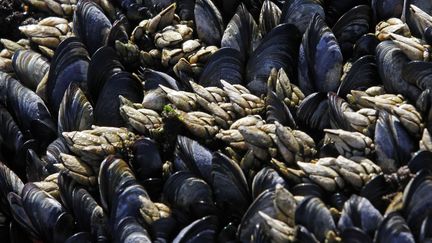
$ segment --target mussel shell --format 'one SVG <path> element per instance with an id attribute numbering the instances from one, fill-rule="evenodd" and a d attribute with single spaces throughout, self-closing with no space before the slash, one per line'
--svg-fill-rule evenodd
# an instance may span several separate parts
<path id="1" fill-rule="evenodd" d="M 319 14 L 315 14 L 307 29 L 303 37 L 299 52 L 298 77 L 299 86 L 304 94 L 307 95 L 317 91 L 321 92 L 336 91 L 336 90 L 340 83 L 340 78 L 342 74 L 342 67 L 343 57 L 335 36 Z"/>
<path id="2" fill-rule="evenodd" d="M 92 1 L 86 0 L 80 0 L 77 4 L 73 23 L 75 35 L 82 39 L 87 47 L 90 54 L 92 54 L 99 48 L 105 44 L 109 31 L 112 26 L 110 21 L 99 6 L 99 5 Z"/>
<path id="3" fill-rule="evenodd" d="M 350 198 L 349 200 L 345 202 L 340 218 L 338 222 L 338 229 L 342 231 L 349 228 L 356 227 L 362 230 L 372 238 L 376 230 L 380 224 L 383 218 L 379 211 L 369 202 L 366 198 L 360 197 L 354 194 Z"/>
<path id="4" fill-rule="evenodd" d="M 56 129 L 50 113 L 41 98 L 35 93 L 5 73 L 0 73 L 0 92 L 7 92 L 1 99 L 5 98 L 5 103 L 15 120 L 18 124 L 22 131 L 29 131 L 34 138 L 38 140 L 40 147 L 42 148 L 55 139 Z"/>
<path id="5" fill-rule="evenodd" d="M 423 90 L 432 88 L 432 63 L 428 62 L 418 61 L 411 61 L 403 66 L 402 68 L 402 72 L 401 74 L 403 79 L 411 84 L 415 85 L 419 88 Z"/>
<path id="6" fill-rule="evenodd" d="M 149 198 L 147 192 L 144 187 L 139 184 L 135 182 L 134 184 L 128 186 L 123 187 L 124 189 L 119 191 L 113 196 L 112 201 L 112 209 L 109 215 L 109 222 L 112 230 L 119 232 L 118 229 L 121 220 L 129 216 L 139 218 L 137 217 L 142 217 L 140 213 L 140 209 L 142 208 L 142 202 L 139 197 Z"/>
<path id="7" fill-rule="evenodd" d="M 34 239 L 40 239 L 42 238 L 41 234 L 35 226 L 34 226 L 32 221 L 26 211 L 23 204 L 22 199 L 20 196 L 13 192 L 10 192 L 7 197 L 9 204 L 11 209 L 12 215 L 15 221 Z"/>
<path id="8" fill-rule="evenodd" d="M 94 104 L 97 100 L 100 92 L 106 81 L 112 76 L 116 73 L 125 70 L 123 66 L 120 62 L 118 57 L 114 49 L 110 47 L 101 47 L 92 55 L 90 63 L 88 67 L 87 78 L 87 85 L 91 100 Z"/>
<path id="9" fill-rule="evenodd" d="M 429 27 L 425 29 L 424 32 L 424 40 L 425 40 L 427 44 L 432 45 L 432 27 Z"/>
<path id="10" fill-rule="evenodd" d="M 20 157 L 18 158 L 22 159 L 24 153 L 26 148 L 23 147 L 26 141 L 24 135 L 21 131 L 11 115 L 3 105 L 0 105 L 0 134 L 2 147 L 4 146 L 9 153 L 13 156 Z M 22 170 L 25 166 L 23 160 L 16 160 L 15 159 L 16 163 L 12 164 L 13 169 Z"/>
<path id="11" fill-rule="evenodd" d="M 236 13 L 228 24 L 226 28 L 222 37 L 221 43 L 221 47 L 229 47 L 237 50 L 241 53 L 235 54 L 240 56 L 238 59 L 242 61 L 247 59 L 253 51 L 257 44 L 259 38 L 258 34 L 259 32 L 258 27 L 253 18 L 249 12 L 246 8 L 244 4 L 240 4 L 238 8 Z"/>
<path id="12" fill-rule="evenodd" d="M 420 95 L 420 90 L 415 86 L 409 83 L 402 78 L 402 74 L 403 66 L 407 64 L 410 61 L 406 55 L 391 41 L 382 41 L 376 48 L 376 57 L 377 67 L 382 81 L 386 90 L 391 93 L 397 93 L 401 94 L 411 100 L 415 101 Z"/>
<path id="13" fill-rule="evenodd" d="M 131 162 L 131 166 L 136 175 L 139 180 L 144 180 L 150 178 L 162 178 L 162 169 L 163 163 L 161 158 L 155 141 L 149 138 L 144 137 L 136 141 L 132 146 L 133 158 Z"/>
<path id="14" fill-rule="evenodd" d="M 227 23 L 233 16 L 235 14 L 238 7 L 242 2 L 246 2 L 247 4 L 247 1 L 237 0 L 226 1 L 222 0 L 212 0 L 212 1 L 217 7 L 220 11 L 224 21 L 225 26 Z"/>
<path id="15" fill-rule="evenodd" d="M 177 1 L 177 13 L 182 20 L 193 20 L 194 18 L 194 12 L 195 0 L 180 0 L 182 1 Z"/>
<path id="16" fill-rule="evenodd" d="M 393 212 L 387 215 L 386 215 L 379 227 L 375 235 L 374 241 L 378 243 L 393 242 L 410 242 L 414 243 L 415 241 L 410 229 L 406 223 L 404 219 L 398 212 Z"/>
<path id="17" fill-rule="evenodd" d="M 20 196 L 24 186 L 24 184 L 18 176 L 4 164 L 0 162 L 0 196 L 1 194 L 0 200 L 0 204 L 2 212 L 11 217 L 10 212 L 9 204 L 7 200 L 7 195 L 11 192 L 13 192 Z"/>
<path id="18" fill-rule="evenodd" d="M 89 64 L 89 59 L 87 51 L 84 46 L 77 37 L 69 37 L 60 43 L 52 59 L 48 77 L 46 89 L 48 102 L 50 106 L 50 109 L 55 116 L 57 116 L 61 101 L 62 101 L 64 94 L 70 83 L 75 82 L 85 89 L 87 86 L 87 72 Z"/>
<path id="19" fill-rule="evenodd" d="M 335 223 L 328 208 L 327 209 L 325 205 L 319 198 L 315 197 L 308 197 L 301 201 L 296 210 L 295 215 L 295 220 L 296 224 L 303 225 L 308 229 L 316 236 L 319 241 L 323 241 L 326 237 L 326 234 L 330 231 L 335 231 L 336 229 Z"/>
<path id="20" fill-rule="evenodd" d="M 392 185 L 387 182 L 384 176 L 385 175 L 379 175 L 377 176 L 376 176 L 365 185 L 362 189 L 360 195 L 361 196 L 368 199 L 374 206 L 376 208 L 381 212 L 383 213 L 387 207 L 388 206 L 388 202 L 386 202 L 383 198 L 387 195 L 394 193 L 396 190 L 396 188 L 392 187 Z"/>
<path id="21" fill-rule="evenodd" d="M 354 7 L 345 13 L 336 23 L 332 28 L 332 30 L 341 48 L 341 50 L 345 60 L 346 60 L 352 56 L 353 47 L 356 42 L 360 37 L 368 32 L 370 28 L 369 24 L 371 23 L 372 17 L 372 12 L 370 7 L 366 5 L 359 5 Z"/>
<path id="22" fill-rule="evenodd" d="M 43 236 L 46 240 L 54 240 L 55 237 L 59 237 L 55 232 L 55 228 L 57 228 L 58 220 L 62 221 L 58 223 L 66 224 L 62 226 L 69 230 L 73 229 L 72 222 L 65 219 L 65 221 L 61 220 L 62 217 L 71 217 L 64 215 L 65 211 L 61 204 L 47 193 L 39 188 L 35 185 L 31 183 L 27 183 L 23 188 L 22 195 L 22 200 L 23 206 L 33 224 Z"/>
<path id="23" fill-rule="evenodd" d="M 365 90 L 370 87 L 379 84 L 377 79 L 378 75 L 377 65 L 376 67 L 375 57 L 371 55 L 366 55 L 361 57 L 354 62 L 353 63 L 350 69 L 344 76 L 341 81 L 340 85 L 337 92 L 338 96 L 345 98 L 347 94 L 350 94 L 351 90 Z"/>
<path id="24" fill-rule="evenodd" d="M 423 169 L 429 170 L 432 171 L 432 152 L 430 151 L 418 151 L 413 155 L 411 159 L 408 163 L 408 166 L 410 170 L 412 173 L 416 173 Z"/>
<path id="25" fill-rule="evenodd" d="M 239 51 L 235 49 L 228 47 L 224 47 L 215 52 L 210 58 L 205 66 L 203 71 L 200 76 L 199 80 L 199 84 L 205 87 L 215 86 L 222 88 L 221 80 L 227 81 L 232 84 L 243 84 L 244 66 L 244 60 L 241 59 L 241 55 Z"/>
<path id="26" fill-rule="evenodd" d="M 375 55 L 376 46 L 381 42 L 376 38 L 375 34 L 369 33 L 364 35 L 358 39 L 354 46 L 353 55 L 353 59 L 355 60 L 363 56 L 368 55 Z"/>
<path id="27" fill-rule="evenodd" d="M 309 182 L 304 182 L 306 183 L 301 183 L 296 185 L 292 187 L 291 192 L 296 196 L 305 196 L 303 197 L 311 196 L 321 198 L 323 198 L 325 194 L 325 191 L 319 186 L 313 183 Z"/>
<path id="28" fill-rule="evenodd" d="M 211 0 L 195 0 L 195 6 L 194 11 L 195 19 L 196 31 L 199 38 L 201 40 L 208 45 L 214 45 L 218 46 L 222 37 L 223 33 L 223 20 L 221 14 L 217 8 Z"/>
<path id="29" fill-rule="evenodd" d="M 125 44 L 128 40 L 127 28 L 128 24 L 126 17 L 124 15 L 119 19 L 115 21 L 110 29 L 108 36 L 106 38 L 105 44 L 106 46 L 115 47 L 115 41 L 119 41 Z"/>
<path id="30" fill-rule="evenodd" d="M 277 96 L 275 92 L 269 89 L 267 92 L 267 96 L 265 101 L 266 107 L 266 121 L 269 123 L 273 123 L 276 121 L 285 126 L 289 126 L 289 127 L 293 128 L 297 127 L 296 122 L 290 110 L 285 103 L 281 100 Z"/>
<path id="31" fill-rule="evenodd" d="M 430 242 L 432 239 L 432 230 L 431 232 L 432 226 L 432 220 L 431 213 L 429 213 L 427 217 L 423 220 L 420 231 L 420 233 L 418 236 L 418 240 L 421 242 Z"/>
<path id="32" fill-rule="evenodd" d="M 282 220 L 285 224 L 293 225 L 295 209 L 297 205 L 293 195 L 286 189 L 278 185 L 275 187 L 264 191 L 257 197 L 255 199 L 243 216 L 237 232 L 237 239 L 243 242 L 249 242 L 252 236 L 256 230 L 256 226 L 259 225 L 263 226 L 265 219 L 260 214 L 260 212 L 266 214 L 270 217 L 275 219 Z"/>
<path id="33" fill-rule="evenodd" d="M 250 241 L 250 237 L 253 233 L 257 224 L 261 224 L 264 219 L 257 213 L 260 211 L 265 213 L 271 217 L 275 216 L 275 212 L 273 204 L 273 199 L 275 196 L 275 192 L 273 188 L 272 189 L 268 189 L 262 192 L 253 202 L 249 207 L 245 214 L 244 214 L 238 229 L 237 235 L 239 240 L 245 242 Z"/>
<path id="34" fill-rule="evenodd" d="M 117 242 L 138 242 L 148 243 L 152 242 L 150 236 L 145 228 L 139 223 L 135 217 L 124 217 L 118 224 L 117 230 L 119 231 L 114 232 L 115 238 Z"/>
<path id="35" fill-rule="evenodd" d="M 415 151 L 416 146 L 414 141 L 403 126 L 398 118 L 382 110 L 379 113 L 378 120 L 376 124 L 374 142 L 377 155 L 377 159 L 376 163 L 380 166 L 384 173 L 395 172 L 400 167 L 406 164 L 411 157 L 411 153 Z"/>
<path id="36" fill-rule="evenodd" d="M 115 74 L 108 79 L 105 83 L 101 91 L 95 106 L 94 109 L 94 113 L 95 125 L 106 126 L 110 126 L 119 127 L 124 126 L 124 121 L 120 114 L 120 101 L 119 97 L 120 95 L 135 103 L 138 103 L 142 102 L 144 96 L 143 92 L 143 88 L 141 82 L 134 76 L 130 73 L 121 71 Z"/>
<path id="37" fill-rule="evenodd" d="M 247 181 L 245 176 L 239 165 L 220 152 L 215 152 L 213 155 L 211 176 L 212 176 L 211 184 L 213 191 L 215 203 L 221 208 L 223 214 L 227 214 L 228 218 L 236 218 L 240 219 L 250 204 L 250 195 Z"/>
<path id="38" fill-rule="evenodd" d="M 184 171 L 178 171 L 170 176 L 164 185 L 163 196 L 170 204 L 181 209 L 183 213 L 188 213 L 187 217 L 194 219 L 212 214 L 214 210 L 211 188 L 205 181 L 194 176 L 192 173 Z"/>
<path id="39" fill-rule="evenodd" d="M 49 70 L 50 65 L 47 59 L 40 54 L 36 52 L 29 50 L 17 50 L 14 54 L 12 58 L 12 63 L 15 73 L 21 82 L 27 87 L 33 90 L 35 90 L 42 79 Z"/>
<path id="40" fill-rule="evenodd" d="M 159 88 L 161 84 L 162 85 L 169 88 L 176 90 L 182 90 L 186 87 L 184 87 L 172 77 L 169 75 L 165 73 L 150 69 L 151 68 L 143 68 L 138 71 L 138 75 L 143 82 L 144 84 L 144 90 L 147 91 L 153 90 Z"/>
<path id="41" fill-rule="evenodd" d="M 403 211 L 408 225 L 415 236 L 419 235 L 421 224 L 422 222 L 432 210 L 432 196 L 430 192 L 432 187 L 432 176 L 430 170 L 420 170 L 416 175 L 405 188 L 404 192 L 403 201 Z"/>
<path id="42" fill-rule="evenodd" d="M 252 195 L 254 199 L 257 197 L 264 191 L 271 188 L 275 188 L 276 185 L 279 184 L 286 187 L 287 186 L 285 181 L 275 170 L 267 166 L 263 168 L 254 176 L 251 187 L 252 189 Z"/>
<path id="43" fill-rule="evenodd" d="M 329 102 L 327 98 L 327 94 L 323 92 L 313 93 L 309 95 L 301 102 L 299 107 L 297 111 L 297 117 L 299 122 L 299 126 L 316 131 L 323 131 L 323 129 L 331 127 L 330 126 Z"/>
<path id="44" fill-rule="evenodd" d="M 297 233 L 297 240 L 301 243 L 316 243 L 321 242 L 317 240 L 314 234 L 310 232 L 307 228 L 301 225 L 298 225 L 296 235 Z"/>
<path id="45" fill-rule="evenodd" d="M 107 240 L 108 234 L 107 224 L 108 220 L 103 210 L 97 203 L 93 197 L 83 188 L 78 188 L 72 191 L 73 202 L 72 209 L 75 217 L 74 218 L 82 230 L 88 230 L 92 233 L 93 239 L 103 240 L 103 239 Z"/>
<path id="46" fill-rule="evenodd" d="M 432 12 L 432 4 L 430 1 L 426 0 L 405 0 L 407 1 L 403 1 L 404 7 L 404 9 L 402 15 L 404 18 L 412 34 L 420 39 L 423 35 L 425 30 L 428 26 L 423 23 L 418 21 L 418 20 L 414 15 L 413 17 L 413 13 L 411 10 L 411 5 L 414 5 L 419 8 L 426 13 L 430 15 Z"/>
<path id="47" fill-rule="evenodd" d="M 354 7 L 360 5 L 370 5 L 370 1 L 368 0 L 348 1 L 330 0 L 326 0 L 325 3 L 325 8 L 326 12 L 325 14 L 326 22 L 327 22 L 329 26 L 333 26 L 342 15 Z"/>
<path id="48" fill-rule="evenodd" d="M 300 33 L 294 25 L 290 24 L 280 24 L 267 34 L 261 41 L 259 45 L 252 54 L 248 61 L 246 69 L 246 80 L 248 89 L 253 93 L 257 95 L 265 94 L 267 90 L 266 83 L 271 70 L 274 68 L 279 69 L 283 67 L 290 79 L 294 80 L 296 76 L 297 65 L 298 48 L 300 41 Z"/>
<path id="49" fill-rule="evenodd" d="M 403 10 L 403 8 L 404 0 L 372 0 L 371 2 L 371 6 L 373 10 L 375 22 L 376 23 L 380 22 L 378 21 L 386 20 L 393 17 L 398 18 L 400 18 L 402 14 Z"/>
<path id="50" fill-rule="evenodd" d="M 187 243 L 198 242 L 215 242 L 216 238 L 216 234 L 218 227 L 218 221 L 217 217 L 213 216 L 207 216 L 196 220 L 181 230 L 178 235 L 174 238 L 173 243 L 184 243 L 189 242 Z"/>
<path id="51" fill-rule="evenodd" d="M 329 91 L 328 95 L 329 111 L 330 123 L 332 128 L 335 129 L 342 129 L 348 131 L 354 131 L 350 124 L 345 117 L 343 111 L 344 113 L 343 107 L 348 104 L 345 100 L 339 97 L 335 94 Z"/>
<path id="52" fill-rule="evenodd" d="M 200 144 L 196 141 L 184 136 L 177 136 L 177 144 L 175 152 L 175 157 L 174 164 L 177 170 L 187 170 L 191 171 L 194 175 L 198 176 L 208 182 L 212 181 L 211 180 L 212 162 L 213 159 L 212 152 L 208 149 Z"/>
<path id="53" fill-rule="evenodd" d="M 76 83 L 71 83 L 68 88 L 65 92 L 63 99 L 60 105 L 58 117 L 58 133 L 62 135 L 62 132 L 79 131 L 90 129 L 93 123 L 93 109 L 91 105 L 87 99 L 85 95 Z"/>
<path id="54" fill-rule="evenodd" d="M 98 180 L 100 197 L 100 201 L 105 211 L 110 212 L 112 209 L 113 199 L 121 192 L 126 188 L 137 184 L 136 180 L 131 170 L 125 161 L 118 159 L 114 156 L 108 156 L 101 164 L 99 172 Z M 144 196 L 149 197 L 145 193 Z"/>
<path id="55" fill-rule="evenodd" d="M 87 232 L 78 232 L 66 239 L 65 243 L 72 243 L 76 242 L 87 243 L 91 243 L 92 241 L 91 235 Z"/>
<path id="56" fill-rule="evenodd" d="M 280 23 L 281 16 L 282 12 L 279 8 L 274 2 L 269 0 L 265 0 L 263 3 L 260 14 L 259 21 L 259 27 L 261 35 L 263 36 L 268 33 L 275 27 Z"/>
<path id="57" fill-rule="evenodd" d="M 343 242 L 352 243 L 371 243 L 373 242 L 371 238 L 362 230 L 358 228 L 354 227 L 349 228 L 345 229 L 341 232 L 341 237 Z"/>
<path id="58" fill-rule="evenodd" d="M 305 32 L 310 22 L 314 15 L 318 14 L 324 18 L 325 16 L 324 9 L 322 5 L 322 1 L 316 0 L 294 0 L 290 1 L 286 1 L 282 9 L 282 15 L 280 21 L 282 23 L 288 23 L 293 24 L 297 27 L 301 34 Z"/>

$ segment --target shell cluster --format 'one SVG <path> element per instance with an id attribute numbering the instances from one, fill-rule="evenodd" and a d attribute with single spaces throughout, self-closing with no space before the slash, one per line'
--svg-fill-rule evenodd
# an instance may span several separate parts
<path id="1" fill-rule="evenodd" d="M 17 26 L 23 38 L 18 40 L 1 39 L 0 68 L 0 235 L 5 242 L 316 242 L 431 242 L 432 235 L 432 2 L 428 0 L 225 0 L 21 0 L 25 14 L 38 16 L 34 23 Z"/>

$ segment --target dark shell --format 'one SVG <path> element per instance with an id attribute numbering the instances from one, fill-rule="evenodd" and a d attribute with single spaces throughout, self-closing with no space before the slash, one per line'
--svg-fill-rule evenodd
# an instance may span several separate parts
<path id="1" fill-rule="evenodd" d="M 337 92 L 338 96 L 345 98 L 347 94 L 350 94 L 351 90 L 365 90 L 368 88 L 379 84 L 379 80 L 377 80 L 378 74 L 377 65 L 376 67 L 375 57 L 370 55 L 366 55 L 356 60 L 352 65 L 350 69 L 344 76 L 341 81 L 340 85 Z"/>
<path id="2" fill-rule="evenodd" d="M 225 47 L 220 49 L 213 54 L 210 58 L 205 66 L 203 71 L 199 79 L 199 84 L 205 87 L 215 86 L 222 87 L 220 80 L 226 81 L 232 84 L 243 84 L 244 62 L 239 51 L 235 49 L 229 47 Z"/>
<path id="3" fill-rule="evenodd" d="M 24 186 L 24 184 L 18 176 L 4 164 L 0 162 L 0 206 L 3 213 L 10 217 L 10 208 L 9 204 L 7 200 L 7 196 L 10 192 L 14 192 L 18 195 L 20 195 Z"/>
<path id="4" fill-rule="evenodd" d="M 329 113 L 331 127 L 334 129 L 342 129 L 348 131 L 354 131 L 354 130 L 351 126 L 350 122 L 345 118 L 345 116 L 343 112 L 343 106 L 348 105 L 346 101 L 335 94 L 333 93 L 328 93 Z"/>
<path id="5" fill-rule="evenodd" d="M 321 131 L 326 128 L 330 128 L 329 102 L 327 98 L 327 94 L 323 92 L 313 93 L 309 95 L 301 102 L 299 107 L 297 111 L 297 117 L 299 122 L 299 126 L 303 126 L 310 129 L 317 131 Z"/>
<path id="6" fill-rule="evenodd" d="M 403 79 L 413 85 L 415 85 L 419 88 L 423 90 L 432 88 L 432 63 L 428 62 L 418 61 L 411 61 L 403 66 L 402 68 L 402 72 L 401 74 Z"/>
<path id="7" fill-rule="evenodd" d="M 299 196 L 305 196 L 303 197 L 311 196 L 321 198 L 325 195 L 325 191 L 319 186 L 316 184 L 309 182 L 305 182 L 307 183 L 301 183 L 294 186 L 291 190 L 294 195 Z"/>
<path id="8" fill-rule="evenodd" d="M 342 74 L 342 65 L 343 59 L 341 51 L 334 35 L 325 23 L 323 18 L 317 13 L 313 18 L 303 37 L 299 52 L 298 77 L 299 86 L 304 94 L 307 95 L 317 91 L 321 92 L 336 91 L 340 83 L 340 78 Z"/>
<path id="9" fill-rule="evenodd" d="M 141 225 L 135 217 L 126 217 L 121 220 L 118 225 L 118 232 L 116 233 L 117 237 L 115 238 L 117 242 L 142 242 L 144 243 L 151 242 L 151 239 L 149 234 L 145 228 Z"/>
<path id="10" fill-rule="evenodd" d="M 381 42 L 376 38 L 375 34 L 370 33 L 364 35 L 358 39 L 354 46 L 353 54 L 353 58 L 354 60 L 358 59 L 363 56 L 368 55 L 375 55 L 376 46 Z"/>
<path id="11" fill-rule="evenodd" d="M 375 235 L 375 242 L 379 243 L 394 242 L 403 242 L 410 243 L 410 242 L 414 243 L 415 241 L 410 229 L 406 223 L 404 219 L 400 214 L 396 212 L 392 212 L 385 217 Z"/>
<path id="12" fill-rule="evenodd" d="M 90 54 L 93 54 L 96 50 L 105 45 L 110 30 L 112 26 L 110 21 L 99 6 L 99 5 L 92 1 L 86 0 L 80 0 L 77 4 L 73 23 L 75 35 L 79 37 L 87 47 Z"/>
<path id="13" fill-rule="evenodd" d="M 269 0 L 265 0 L 262 6 L 259 19 L 259 28 L 262 36 L 264 36 L 280 23 L 280 20 L 282 12 L 277 5 L 273 2 Z"/>
<path id="14" fill-rule="evenodd" d="M 87 84 L 88 92 L 93 103 L 94 104 L 97 100 L 100 92 L 105 83 L 108 79 L 116 73 L 124 70 L 123 66 L 120 62 L 118 57 L 114 49 L 110 47 L 102 47 L 95 52 L 91 58 L 90 63 L 88 67 L 87 80 Z"/>
<path id="15" fill-rule="evenodd" d="M 143 68 L 139 70 L 138 74 L 139 78 L 143 81 L 144 85 L 144 90 L 147 91 L 153 90 L 159 88 L 161 84 L 162 85 L 169 88 L 176 90 L 183 90 L 187 87 L 184 87 L 181 83 L 177 82 L 174 78 L 167 74 L 163 72 L 156 71 L 149 68 Z"/>
<path id="16" fill-rule="evenodd" d="M 325 16 L 324 10 L 322 5 L 322 1 L 318 0 L 289 0 L 291 1 L 286 1 L 282 9 L 282 15 L 279 23 L 288 23 L 293 24 L 297 27 L 301 34 L 305 32 L 313 16 L 317 14 L 324 18 Z"/>
<path id="17" fill-rule="evenodd" d="M 19 50 L 14 53 L 12 59 L 12 63 L 14 71 L 18 78 L 24 85 L 32 90 L 36 90 L 37 86 L 48 71 L 49 71 L 50 65 L 47 59 L 40 54 L 36 52 L 29 50 Z"/>
<path id="18" fill-rule="evenodd" d="M 165 183 L 163 191 L 163 196 L 165 200 L 175 207 L 181 209 L 182 213 L 186 214 L 188 218 L 195 219 L 209 215 L 214 212 L 214 208 L 211 188 L 205 181 L 194 176 L 192 173 L 184 171 L 180 171 L 171 175 Z"/>
<path id="19" fill-rule="evenodd" d="M 319 241 L 323 241 L 329 231 L 335 231 L 336 227 L 332 217 L 330 211 L 320 199 L 316 197 L 307 197 L 299 204 L 296 210 L 295 216 L 295 220 L 296 224 L 303 225 L 314 234 Z"/>
<path id="20" fill-rule="evenodd" d="M 430 193 L 432 189 L 432 176 L 430 171 L 426 170 L 422 170 L 416 174 L 416 176 L 410 182 L 406 187 L 404 191 L 403 204 L 403 210 L 406 221 L 414 235 L 417 236 L 419 235 L 422 222 L 432 211 L 432 194 Z"/>
<path id="21" fill-rule="evenodd" d="M 380 166 L 384 173 L 396 172 L 398 168 L 408 163 L 411 156 L 410 154 L 416 150 L 416 144 L 401 123 L 398 118 L 384 111 L 380 111 L 377 123 L 376 124 L 374 142 L 377 155 L 376 163 Z"/>
<path id="22" fill-rule="evenodd" d="M 416 173 L 421 170 L 424 169 L 426 169 L 432 171 L 432 152 L 430 151 L 419 151 L 414 154 L 409 162 L 408 161 L 408 166 L 410 170 L 412 173 Z"/>
<path id="23" fill-rule="evenodd" d="M 398 18 L 400 18 L 402 14 L 403 10 L 403 8 L 404 0 L 372 0 L 371 5 L 374 15 L 375 23 L 377 23 L 380 21 L 386 20 L 393 17 Z"/>
<path id="24" fill-rule="evenodd" d="M 214 45 L 218 46 L 222 37 L 224 28 L 223 24 L 223 20 L 221 14 L 217 8 L 211 0 L 195 0 L 195 6 L 194 11 L 196 28 L 197 34 L 200 40 L 201 40 L 208 45 Z"/>
<path id="25" fill-rule="evenodd" d="M 254 176 L 251 187 L 252 189 L 252 195 L 254 199 L 260 195 L 263 192 L 268 189 L 273 188 L 278 184 L 283 185 L 281 186 L 287 187 L 285 180 L 273 169 L 267 166 L 262 169 Z"/>
<path id="26" fill-rule="evenodd" d="M 9 111 L 19 126 L 21 130 L 26 132 L 30 131 L 31 135 L 39 142 L 39 147 L 43 148 L 56 138 L 56 127 L 50 113 L 41 98 L 36 93 L 25 87 L 18 81 L 4 73 L 0 73 L 0 92 L 6 92 L 6 94 L 0 98 L 5 99 L 4 101 Z"/>
<path id="27" fill-rule="evenodd" d="M 133 158 L 131 162 L 131 166 L 136 175 L 139 180 L 144 180 L 150 178 L 160 178 L 162 175 L 162 168 L 163 164 L 156 143 L 152 139 L 148 138 L 142 138 L 137 140 L 132 147 L 133 154 Z"/>
<path id="28" fill-rule="evenodd" d="M 236 13 L 226 27 L 222 37 L 221 43 L 221 47 L 229 47 L 235 49 L 240 52 L 239 55 L 238 59 L 243 61 L 247 59 L 256 47 L 259 40 L 260 39 L 258 34 L 259 32 L 258 27 L 253 18 L 244 5 L 240 4 L 238 8 Z"/>
<path id="29" fill-rule="evenodd" d="M 222 210 L 222 213 L 227 215 L 230 219 L 231 217 L 241 219 L 242 216 L 247 209 L 250 203 L 250 194 L 246 178 L 239 165 L 220 152 L 213 153 L 212 168 L 211 174 L 212 178 L 211 184 L 213 191 L 215 202 Z"/>
<path id="30" fill-rule="evenodd" d="M 327 22 L 329 26 L 333 26 L 342 15 L 354 7 L 358 5 L 370 5 L 370 1 L 368 0 L 347 1 L 331 0 L 326 0 L 325 3 L 325 8 L 326 12 L 325 14 L 326 22 Z"/>
<path id="31" fill-rule="evenodd" d="M 376 58 L 378 70 L 382 81 L 386 90 L 391 93 L 398 93 L 403 95 L 411 100 L 415 101 L 420 95 L 420 90 L 415 86 L 409 83 L 402 78 L 402 74 L 403 66 L 407 64 L 410 60 L 406 56 L 392 41 L 383 41 L 377 46 L 376 51 Z"/>
<path id="32" fill-rule="evenodd" d="M 366 5 L 361 5 L 354 7 L 345 13 L 336 23 L 332 28 L 332 30 L 337 40 L 340 47 L 345 60 L 346 60 L 352 56 L 353 47 L 357 40 L 363 35 L 369 32 L 371 20 L 372 20 L 372 12 L 370 7 Z"/>
<path id="33" fill-rule="evenodd" d="M 218 229 L 218 221 L 217 217 L 213 216 L 206 216 L 205 218 L 198 219 L 187 226 L 181 230 L 177 236 L 173 239 L 173 243 L 194 242 L 216 242 L 216 236 Z"/>
<path id="34" fill-rule="evenodd" d="M 119 127 L 124 126 L 124 121 L 120 114 L 120 101 L 119 97 L 120 95 L 135 103 L 139 103 L 142 102 L 144 94 L 143 93 L 143 88 L 141 82 L 134 76 L 130 73 L 121 71 L 115 74 L 108 79 L 105 83 L 101 91 L 95 106 L 94 109 L 94 113 L 95 125 L 108 126 L 112 126 Z"/>
<path id="35" fill-rule="evenodd" d="M 93 123 L 93 109 L 91 105 L 84 94 L 76 83 L 71 83 L 65 93 L 61 104 L 60 105 L 58 119 L 58 131 L 60 135 L 62 132 L 79 131 L 90 129 Z"/>
<path id="36" fill-rule="evenodd" d="M 267 96 L 265 100 L 266 110 L 266 121 L 269 123 L 273 123 L 276 121 L 285 126 L 290 126 L 288 127 L 294 128 L 297 126 L 294 118 L 286 104 L 281 100 L 278 98 L 275 92 L 268 89 L 267 94 Z"/>
<path id="37" fill-rule="evenodd" d="M 345 202 L 340 218 L 338 222 L 338 230 L 343 231 L 352 227 L 356 227 L 362 230 L 372 238 L 376 230 L 380 224 L 383 218 L 379 211 L 376 209 L 374 207 L 366 198 L 360 197 L 354 194 L 350 198 L 349 200 Z"/>
<path id="38" fill-rule="evenodd" d="M 50 106 L 50 109 L 55 117 L 57 117 L 58 111 L 65 92 L 71 83 L 77 83 L 85 90 L 87 87 L 87 74 L 89 63 L 89 59 L 87 51 L 78 38 L 74 37 L 70 37 L 60 43 L 52 59 L 47 82 L 46 91 L 47 99 Z"/>
<path id="39" fill-rule="evenodd" d="M 253 93 L 257 95 L 266 94 L 267 88 L 266 84 L 268 76 L 273 68 L 279 69 L 284 67 L 284 69 L 291 80 L 295 79 L 296 75 L 297 65 L 298 48 L 300 41 L 300 34 L 295 26 L 290 24 L 281 24 L 276 27 L 263 38 L 258 46 L 252 54 L 247 64 L 246 73 L 247 88 Z"/>
<path id="40" fill-rule="evenodd" d="M 176 159 L 175 157 L 174 164 L 177 170 L 188 170 L 208 182 L 212 181 L 211 180 L 212 162 L 213 159 L 212 152 L 208 149 L 200 144 L 196 141 L 184 136 L 177 136 L 177 144 L 175 152 Z"/>
<path id="41" fill-rule="evenodd" d="M 430 1 L 426 0 L 407 0 L 405 1 L 404 2 L 404 10 L 403 15 L 411 33 L 415 36 L 419 38 L 421 38 L 424 34 L 425 29 L 430 26 L 428 26 L 424 21 L 422 21 L 417 17 L 416 16 L 417 14 L 415 10 L 411 8 L 411 5 L 414 5 L 419 8 L 426 13 L 430 15 L 432 12 L 432 4 Z"/>

